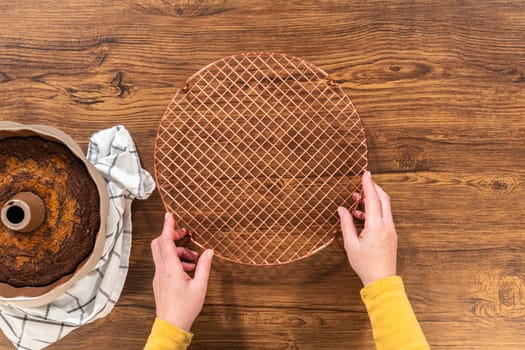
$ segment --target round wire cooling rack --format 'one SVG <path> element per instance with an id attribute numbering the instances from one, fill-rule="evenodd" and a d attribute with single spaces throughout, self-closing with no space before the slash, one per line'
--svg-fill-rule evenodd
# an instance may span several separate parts
<path id="1" fill-rule="evenodd" d="M 354 208 L 357 204 L 351 198 L 352 192 L 360 191 L 360 175 L 368 168 L 366 136 L 357 112 L 350 99 L 326 72 L 302 59 L 274 53 L 247 53 L 224 58 L 210 64 L 191 76 L 170 102 L 160 123 L 155 146 L 155 173 L 160 194 L 167 211 L 174 213 L 179 226 L 187 229 L 195 243 L 203 248 L 214 248 L 216 256 L 237 263 L 257 265 L 274 265 L 288 263 L 311 255 L 330 244 L 339 230 L 339 221 L 336 210 L 339 205 Z"/>

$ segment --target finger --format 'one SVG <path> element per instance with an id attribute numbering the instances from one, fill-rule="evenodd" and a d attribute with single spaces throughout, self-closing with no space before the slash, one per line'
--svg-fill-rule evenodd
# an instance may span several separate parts
<path id="1" fill-rule="evenodd" d="M 162 236 L 163 236 L 170 239 L 174 241 L 183 238 L 186 234 L 186 230 L 181 228 L 175 229 L 176 222 L 175 221 L 173 214 L 169 213 L 165 213 L 164 226 L 163 225 Z"/>
<path id="2" fill-rule="evenodd" d="M 187 230 L 184 228 L 175 228 L 176 224 L 173 214 L 169 213 L 165 213 L 165 219 L 162 234 L 167 236 L 171 239 L 175 241 L 179 240 L 183 238 L 187 235 Z"/>
<path id="3" fill-rule="evenodd" d="M 206 293 L 211 266 L 212 260 L 214 253 L 212 249 L 208 249 L 204 251 L 204 252 L 198 260 L 195 272 L 194 279 L 194 283 L 197 283 L 198 289 Z"/>
<path id="4" fill-rule="evenodd" d="M 183 238 L 188 234 L 186 229 L 184 228 L 176 228 L 178 229 L 174 229 L 173 236 L 173 240 L 177 241 L 182 239 Z"/>
<path id="5" fill-rule="evenodd" d="M 347 209 L 343 207 L 339 207 L 337 211 L 341 221 L 341 227 L 344 243 L 345 241 L 345 249 L 348 245 L 350 246 L 354 245 L 358 243 L 358 235 L 352 216 Z"/>
<path id="6" fill-rule="evenodd" d="M 164 225 L 161 237 L 159 239 L 160 250 L 162 262 L 167 269 L 172 270 L 170 269 L 182 268 L 180 262 L 179 258 L 177 253 L 176 246 L 173 239 L 174 235 L 174 219 L 172 214 L 166 213 L 165 218 Z"/>
<path id="7" fill-rule="evenodd" d="M 173 214 L 166 212 L 164 218 L 164 222 L 163 226 L 162 235 L 170 235 L 172 230 L 174 230 L 175 222 L 173 215 Z"/>
<path id="8" fill-rule="evenodd" d="M 352 199 L 357 202 L 361 202 L 362 200 L 362 194 L 358 192 L 353 192 L 352 195 Z"/>
<path id="9" fill-rule="evenodd" d="M 195 263 L 183 262 L 181 264 L 184 271 L 186 272 L 190 272 L 194 270 L 196 266 L 196 264 Z"/>
<path id="10" fill-rule="evenodd" d="M 381 207 L 383 219 L 385 223 L 392 225 L 394 224 L 392 213 L 391 209 L 390 198 L 388 195 L 379 185 L 375 184 L 376 191 L 379 197 L 381 203 Z"/>
<path id="11" fill-rule="evenodd" d="M 364 193 L 365 211 L 365 227 L 372 225 L 377 224 L 381 221 L 382 217 L 381 208 L 381 204 L 372 179 L 371 174 L 368 170 L 362 177 L 362 184 Z"/>
<path id="12" fill-rule="evenodd" d="M 365 213 L 362 211 L 358 210 L 354 210 L 354 212 L 352 213 L 354 217 L 360 220 L 365 220 Z"/>
<path id="13" fill-rule="evenodd" d="M 193 261 L 197 259 L 198 255 L 198 253 L 187 248 L 183 247 L 176 247 L 177 252 L 177 256 L 178 254 L 180 260 Z"/>

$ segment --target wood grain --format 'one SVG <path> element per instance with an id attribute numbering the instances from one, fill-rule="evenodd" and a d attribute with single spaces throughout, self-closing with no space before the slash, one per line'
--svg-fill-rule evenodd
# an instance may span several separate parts
<path id="1" fill-rule="evenodd" d="M 92 132 L 118 124 L 125 125 L 135 138 L 145 168 L 153 172 L 153 149 L 158 123 L 173 94 L 191 74 L 215 59 L 240 52 L 266 50 L 302 57 L 326 70 L 347 92 L 361 115 L 369 140 L 370 168 L 375 178 L 391 195 L 399 237 L 399 272 L 403 276 L 412 304 L 433 349 L 521 349 L 525 343 L 525 200 L 525 4 L 518 1 L 228 1 L 168 0 L 118 1 L 35 1 L 1 2 L 0 7 L 0 119 L 56 126 L 71 135 L 85 149 Z M 311 258 L 281 267 L 255 268 L 215 260 L 204 310 L 194 326 L 195 337 L 191 349 L 373 349 L 373 341 L 366 313 L 359 297 L 360 282 L 349 268 L 340 240 Z M 140 349 L 146 340 L 155 311 L 151 284 L 153 268 L 148 242 L 160 232 L 163 207 L 157 192 L 150 199 L 133 204 L 133 247 L 128 278 L 121 298 L 110 316 L 81 328 L 48 349 L 99 348 Z M 0 348 L 13 348 L 5 337 L 0 338 Z"/>

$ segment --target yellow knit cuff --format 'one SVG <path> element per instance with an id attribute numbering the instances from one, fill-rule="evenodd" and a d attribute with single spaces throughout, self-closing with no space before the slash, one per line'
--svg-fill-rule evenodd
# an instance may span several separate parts
<path id="1" fill-rule="evenodd" d="M 173 325 L 166 321 L 159 318 L 156 318 L 154 323 L 147 343 L 145 349 L 186 349 L 189 345 L 193 337 L 193 334 Z"/>
<path id="2" fill-rule="evenodd" d="M 396 275 L 383 278 L 373 282 L 361 289 L 360 293 L 363 300 L 366 303 L 367 300 L 375 299 L 377 296 L 385 294 L 387 292 L 395 291 L 398 292 L 400 291 L 405 292 L 403 283 L 401 277 Z"/>

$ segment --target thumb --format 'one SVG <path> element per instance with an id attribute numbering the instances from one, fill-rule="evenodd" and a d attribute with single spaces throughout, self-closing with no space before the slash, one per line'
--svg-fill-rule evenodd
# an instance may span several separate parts
<path id="1" fill-rule="evenodd" d="M 174 233 L 175 221 L 173 214 L 166 212 L 164 218 L 164 222 L 162 232 L 162 236 L 164 236 L 169 239 L 172 239 L 173 233 Z"/>
<path id="2" fill-rule="evenodd" d="M 208 248 L 201 256 L 198 261 L 195 272 L 194 278 L 194 282 L 198 284 L 199 289 L 203 288 L 206 292 L 210 272 L 211 268 L 212 259 L 213 257 L 214 251 Z"/>
<path id="3" fill-rule="evenodd" d="M 344 242 L 345 250 L 348 250 L 348 248 L 357 245 L 359 242 L 357 230 L 354 223 L 353 218 L 348 209 L 343 207 L 339 207 L 337 211 L 341 221 L 341 228 Z"/>

